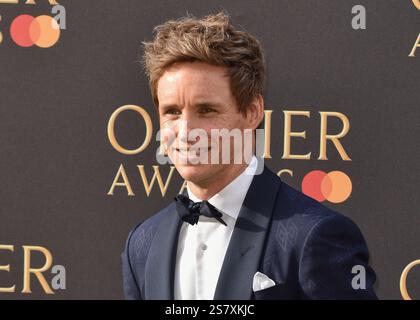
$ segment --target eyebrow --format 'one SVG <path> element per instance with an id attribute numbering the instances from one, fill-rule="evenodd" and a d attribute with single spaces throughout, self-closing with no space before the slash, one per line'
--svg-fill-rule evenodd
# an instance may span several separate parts
<path id="1" fill-rule="evenodd" d="M 193 105 L 195 108 L 206 107 L 221 108 L 222 106 L 222 104 L 217 102 L 201 102 Z M 163 112 L 168 110 L 171 109 L 178 109 L 180 108 L 179 105 L 174 104 L 170 104 L 168 105 L 164 105 L 159 107 Z"/>
<path id="2" fill-rule="evenodd" d="M 200 103 L 193 105 L 197 108 L 202 107 L 208 107 L 221 108 L 222 106 L 222 104 L 217 102 L 200 102 Z"/>

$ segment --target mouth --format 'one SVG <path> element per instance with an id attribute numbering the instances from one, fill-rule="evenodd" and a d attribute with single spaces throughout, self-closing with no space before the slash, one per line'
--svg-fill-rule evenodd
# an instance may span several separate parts
<path id="1" fill-rule="evenodd" d="M 209 154 L 211 147 L 207 147 L 209 148 L 191 148 L 187 149 L 183 148 L 174 148 L 175 151 L 179 160 L 183 161 L 194 160 L 194 161 L 207 154 Z"/>
<path id="2" fill-rule="evenodd" d="M 211 150 L 211 147 L 207 147 L 209 148 L 198 148 L 196 149 L 192 148 L 188 149 L 180 148 L 174 148 L 177 152 L 186 153 L 186 154 L 191 152 L 195 153 L 200 152 L 204 152 L 202 151 L 206 152 Z"/>

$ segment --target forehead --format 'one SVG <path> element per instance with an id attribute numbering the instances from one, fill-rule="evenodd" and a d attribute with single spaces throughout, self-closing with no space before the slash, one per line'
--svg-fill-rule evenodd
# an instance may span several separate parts
<path id="1" fill-rule="evenodd" d="M 199 62 L 184 62 L 180 63 L 177 63 L 168 68 L 161 77 L 158 82 L 157 91 L 159 101 L 169 99 L 178 98 L 182 95 L 191 98 L 200 98 L 207 99 L 215 96 L 215 94 L 222 96 L 227 94 L 230 95 L 230 85 L 229 78 L 226 67 L 210 65 L 210 64 Z"/>

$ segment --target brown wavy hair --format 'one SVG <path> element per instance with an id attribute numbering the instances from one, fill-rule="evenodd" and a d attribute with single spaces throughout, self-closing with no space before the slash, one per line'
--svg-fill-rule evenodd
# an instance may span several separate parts
<path id="1" fill-rule="evenodd" d="M 170 20 L 154 28 L 155 36 L 152 42 L 141 42 L 144 46 L 143 65 L 149 80 L 149 84 L 154 104 L 158 109 L 157 87 L 158 81 L 168 67 L 177 62 L 188 62 L 199 61 L 214 65 L 227 67 L 232 94 L 235 98 L 241 112 L 246 113 L 248 107 L 254 98 L 259 94 L 263 94 L 266 74 L 263 50 L 259 41 L 246 31 L 235 29 L 229 20 L 228 14 L 223 12 L 199 18 L 189 15 L 176 20 Z"/>

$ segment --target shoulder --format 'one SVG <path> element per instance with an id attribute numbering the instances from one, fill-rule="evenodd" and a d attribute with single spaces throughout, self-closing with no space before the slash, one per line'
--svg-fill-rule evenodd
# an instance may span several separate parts
<path id="1" fill-rule="evenodd" d="M 279 218 L 289 218 L 295 221 L 312 227 L 325 219 L 332 219 L 336 218 L 340 219 L 345 217 L 341 214 L 329 208 L 324 205 L 292 187 L 282 181 L 276 203 L 275 215 Z"/>
<path id="2" fill-rule="evenodd" d="M 154 236 L 160 224 L 168 215 L 173 214 L 175 208 L 175 204 L 171 203 L 164 208 L 145 220 L 140 222 L 132 228 L 128 235 L 126 242 L 126 250 L 128 250 L 130 254 L 135 254 L 135 256 L 143 255 L 147 255 L 149 249 Z"/>
<path id="3" fill-rule="evenodd" d="M 332 236 L 336 234 L 351 234 L 355 237 L 362 238 L 361 232 L 355 223 L 348 217 L 327 207 L 321 203 L 309 197 L 285 183 L 281 181 L 281 186 L 277 198 L 275 208 L 273 214 L 273 221 L 276 226 L 278 232 L 288 233 L 286 235 L 297 243 L 302 245 L 306 242 L 317 237 L 317 235 Z"/>

